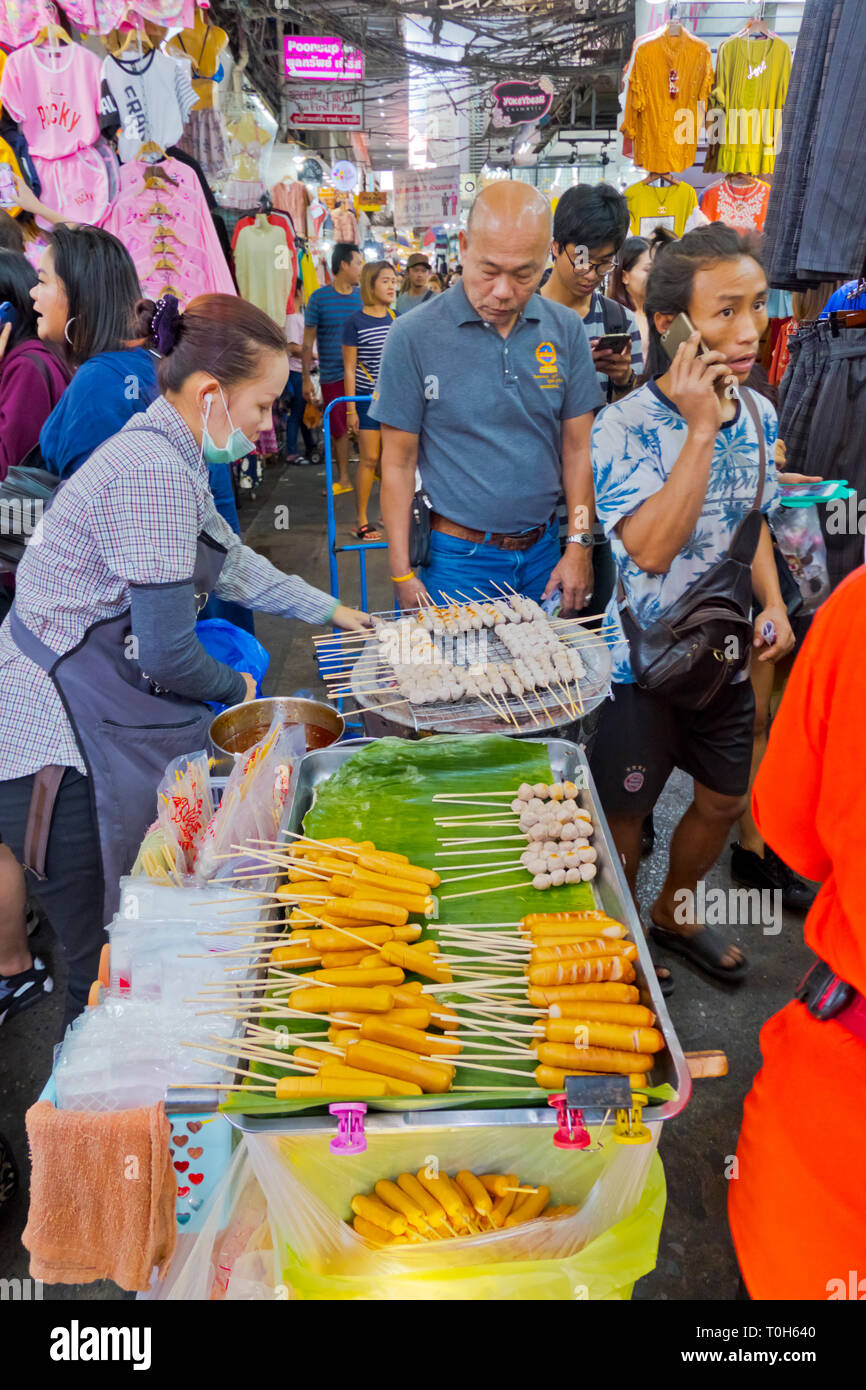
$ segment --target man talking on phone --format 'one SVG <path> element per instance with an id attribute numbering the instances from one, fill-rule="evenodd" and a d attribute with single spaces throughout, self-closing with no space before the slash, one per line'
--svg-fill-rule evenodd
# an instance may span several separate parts
<path id="1" fill-rule="evenodd" d="M 613 186 L 603 183 L 591 186 L 579 185 L 567 190 L 557 203 L 553 228 L 553 270 L 541 291 L 542 297 L 576 311 L 583 322 L 599 380 L 608 404 L 633 390 L 644 366 L 639 325 L 630 310 L 604 295 L 601 288 L 606 276 L 616 267 L 618 254 L 629 231 L 629 212 L 625 199 Z"/>

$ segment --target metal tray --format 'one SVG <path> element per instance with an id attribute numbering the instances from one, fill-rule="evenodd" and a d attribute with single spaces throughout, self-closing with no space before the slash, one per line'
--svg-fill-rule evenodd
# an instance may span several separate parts
<path id="1" fill-rule="evenodd" d="M 672 1118 L 685 1108 L 691 1093 L 691 1076 L 663 998 L 640 923 L 591 776 L 584 751 L 576 745 L 561 739 L 534 739 L 547 749 L 554 780 L 571 780 L 585 788 L 584 797 L 594 821 L 598 874 L 593 883 L 597 905 L 625 924 L 638 949 L 635 971 L 642 1001 L 653 1010 L 667 1047 L 655 1056 L 654 1079 L 657 1084 L 668 1082 L 677 1093 L 676 1099 L 644 1108 L 647 1121 L 662 1121 Z M 482 1127 L 508 1125 L 555 1125 L 557 1116 L 549 1106 L 544 1104 L 497 1109 L 449 1109 L 377 1112 L 367 1109 L 365 1131 L 373 1133 L 418 1128 Z M 282 829 L 301 831 L 303 819 L 313 803 L 316 788 L 331 777 L 359 749 L 375 741 L 367 738 L 311 752 L 295 764 Z M 228 1120 L 241 1131 L 277 1133 L 296 1132 L 333 1134 L 336 1121 L 327 1114 L 298 1116 L 246 1115 L 239 1112 L 226 1112 Z M 588 1123 L 600 1123 L 604 1112 L 587 1108 L 584 1114 Z"/>

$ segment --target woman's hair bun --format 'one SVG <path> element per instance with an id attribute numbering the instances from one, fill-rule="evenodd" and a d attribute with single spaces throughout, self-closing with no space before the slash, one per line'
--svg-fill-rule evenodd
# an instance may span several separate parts
<path id="1" fill-rule="evenodd" d="M 166 294 L 158 300 L 151 322 L 151 327 L 157 350 L 161 356 L 167 356 L 176 347 L 182 328 L 182 318 L 178 300 L 173 294 Z"/>

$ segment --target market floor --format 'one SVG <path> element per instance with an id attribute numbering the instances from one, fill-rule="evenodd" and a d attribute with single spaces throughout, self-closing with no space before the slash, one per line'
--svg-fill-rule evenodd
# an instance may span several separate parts
<path id="1" fill-rule="evenodd" d="M 742 928 L 736 935 L 750 957 L 751 969 L 747 982 L 738 988 L 712 983 L 673 958 L 676 987 L 669 1006 L 683 1048 L 688 1051 L 724 1047 L 730 1070 L 726 1078 L 697 1081 L 688 1108 L 665 1127 L 661 1147 L 669 1191 L 657 1268 L 635 1287 L 636 1299 L 732 1299 L 737 1295 L 738 1271 L 729 1236 L 726 1209 L 729 1159 L 735 1152 L 743 1099 L 760 1063 L 758 1035 L 763 1022 L 789 999 L 810 958 L 803 942 L 801 920 L 786 914 L 778 934 L 763 934 L 761 927 Z M 32 944 L 51 959 L 56 983 L 55 996 L 0 1029 L 0 1128 L 10 1141 L 22 1171 L 21 1192 L 0 1211 L 0 1278 L 27 1276 L 27 1255 L 19 1241 L 27 1214 L 25 1111 L 38 1097 L 52 1066 L 52 1050 L 60 1035 L 65 973 L 49 927 L 42 925 Z M 328 588 L 328 571 L 323 468 L 271 467 L 256 500 L 244 503 L 240 516 L 247 541 L 282 569 L 301 571 L 306 579 Z M 257 619 L 257 634 L 272 655 L 265 693 L 321 692 L 306 625 L 265 616 Z M 675 773 L 656 810 L 657 848 L 642 868 L 639 883 L 644 908 L 662 884 L 669 836 L 688 802 L 688 779 Z M 384 551 L 373 551 L 369 563 L 371 608 L 386 608 L 391 597 Z M 122 1296 L 113 1284 L 46 1287 L 46 1299 L 109 1299 Z M 358 564 L 353 552 L 341 566 L 342 599 L 351 604 L 358 603 Z M 338 539 L 351 544 L 352 496 L 337 498 Z M 708 887 L 731 887 L 727 853 L 708 877 Z M 285 505 L 290 509 L 289 528 L 283 522 Z M 378 516 L 374 498 L 370 519 Z"/>

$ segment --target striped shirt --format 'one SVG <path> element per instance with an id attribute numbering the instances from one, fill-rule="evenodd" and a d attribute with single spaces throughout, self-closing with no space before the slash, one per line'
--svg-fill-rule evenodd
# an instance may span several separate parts
<path id="1" fill-rule="evenodd" d="M 344 371 L 342 353 L 343 329 L 348 318 L 363 309 L 359 288 L 355 287 L 350 294 L 344 295 L 330 285 L 318 289 L 312 294 L 306 306 L 305 323 L 307 327 L 315 327 L 320 371 L 320 381 L 325 384 L 342 381 Z"/>
<path id="2" fill-rule="evenodd" d="M 356 395 L 371 392 L 377 383 L 382 355 L 387 335 L 394 321 L 392 314 L 388 313 L 383 317 L 377 317 L 361 311 L 348 318 L 344 326 L 342 342 L 344 346 L 355 346 L 357 350 Z"/>
<path id="3" fill-rule="evenodd" d="M 204 531 L 228 551 L 214 592 L 218 597 L 260 610 L 322 624 L 331 618 L 337 601 L 296 577 L 282 574 L 270 562 L 244 545 L 216 510 L 208 482 L 208 468 L 186 423 L 162 397 L 94 452 L 86 463 L 60 488 L 17 568 L 15 608 L 23 624 L 60 656 L 78 646 L 94 623 L 119 616 L 130 608 L 130 585 L 160 585 L 191 580 L 199 532 Z M 22 654 L 10 635 L 8 618 L 0 630 L 0 781 L 25 776 L 51 763 L 87 772 L 58 693 L 47 674 Z M 142 432 L 144 425 L 169 437 Z"/>
<path id="4" fill-rule="evenodd" d="M 632 311 L 611 300 L 612 308 L 608 310 L 608 321 L 616 324 L 617 328 L 606 329 L 603 301 L 605 297 L 597 290 L 592 294 L 588 313 L 583 320 L 584 327 L 588 340 L 598 339 L 615 331 L 629 331 L 632 341 L 631 362 L 636 377 L 643 373 L 643 351 L 639 325 Z M 599 383 L 606 392 L 609 378 L 598 370 L 596 374 Z M 618 328 L 624 315 L 627 321 L 627 328 Z"/>

